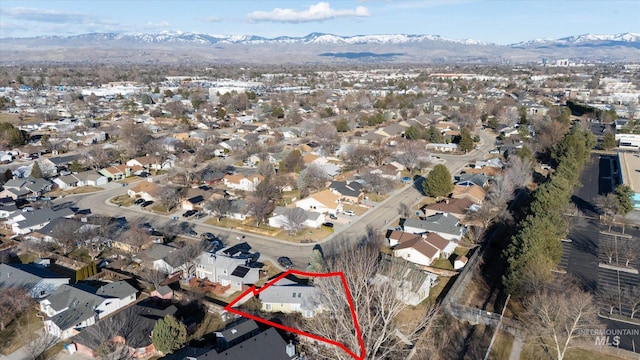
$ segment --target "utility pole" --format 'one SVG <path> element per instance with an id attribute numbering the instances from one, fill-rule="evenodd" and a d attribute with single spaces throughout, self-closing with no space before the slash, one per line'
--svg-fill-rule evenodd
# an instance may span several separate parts
<path id="1" fill-rule="evenodd" d="M 500 326 L 502 322 L 504 313 L 507 307 L 510 298 L 510 294 L 508 294 L 507 298 L 503 307 L 497 327 L 493 335 L 490 343 L 484 358 L 484 360 L 488 360 L 489 355 L 497 334 L 500 329 Z"/>

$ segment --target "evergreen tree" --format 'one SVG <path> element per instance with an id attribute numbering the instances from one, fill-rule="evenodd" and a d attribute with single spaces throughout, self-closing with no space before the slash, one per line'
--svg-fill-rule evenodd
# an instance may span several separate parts
<path id="1" fill-rule="evenodd" d="M 325 269 L 326 265 L 324 257 L 321 249 L 319 246 L 315 246 L 313 249 L 309 265 L 307 269 L 308 271 L 318 273 L 322 272 Z"/>
<path id="2" fill-rule="evenodd" d="M 429 196 L 436 197 L 440 197 L 448 195 L 452 191 L 454 186 L 452 181 L 452 177 L 448 169 L 445 165 L 438 164 L 430 171 L 423 183 L 423 191 Z"/>
<path id="3" fill-rule="evenodd" d="M 42 178 L 43 176 L 43 174 L 38 162 L 36 161 L 35 161 L 32 168 L 30 176 L 34 177 L 35 178 Z"/>
<path id="4" fill-rule="evenodd" d="M 614 193 L 616 197 L 617 201 L 617 205 L 616 212 L 621 215 L 625 215 L 632 211 L 634 207 L 633 198 L 634 193 L 632 189 L 626 185 L 622 184 L 617 186 Z"/>
<path id="5" fill-rule="evenodd" d="M 187 339 L 187 333 L 186 326 L 171 315 L 167 314 L 164 318 L 157 321 L 152 332 L 152 342 L 157 350 L 165 354 L 170 354 L 183 347 Z"/>
<path id="6" fill-rule="evenodd" d="M 601 143 L 601 147 L 605 150 L 608 150 L 616 147 L 617 146 L 617 142 L 613 133 L 609 131 L 607 131 L 603 136 Z"/>
<path id="7" fill-rule="evenodd" d="M 81 172 L 83 169 L 82 165 L 76 160 L 75 160 L 70 164 L 69 169 L 70 171 L 76 173 Z"/>
<path id="8" fill-rule="evenodd" d="M 458 145 L 459 150 L 465 152 L 465 153 L 473 150 L 474 146 L 473 138 L 472 138 L 470 130 L 467 128 L 463 128 L 461 132 L 461 137 L 459 142 Z"/>

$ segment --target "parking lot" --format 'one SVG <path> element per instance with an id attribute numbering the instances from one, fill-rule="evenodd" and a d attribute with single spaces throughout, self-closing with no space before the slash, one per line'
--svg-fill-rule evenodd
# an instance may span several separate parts
<path id="1" fill-rule="evenodd" d="M 638 236 L 637 230 L 630 226 L 625 229 L 626 234 L 632 233 L 632 239 L 611 236 L 600 233 L 609 229 L 600 225 L 598 210 L 595 204 L 596 197 L 613 191 L 616 185 L 617 164 L 614 156 L 606 156 L 592 155 L 591 161 L 585 168 L 580 177 L 582 186 L 577 188 L 572 196 L 572 200 L 580 210 L 580 216 L 574 218 L 567 237 L 571 242 L 563 242 L 563 253 L 559 267 L 577 279 L 584 289 L 596 294 L 603 289 L 616 289 L 620 287 L 637 286 L 640 282 L 640 277 L 636 274 L 603 268 L 598 265 L 609 261 L 603 250 L 606 246 L 615 245 L 622 251 L 625 241 L 637 241 Z M 611 331 L 623 329 L 638 333 L 640 326 L 607 319 L 600 319 L 602 325 Z M 620 348 L 632 351 L 640 352 L 640 335 L 622 335 L 620 339 Z M 602 314 L 608 314 L 608 309 L 605 304 L 596 299 L 596 305 L 602 308 Z M 623 312 L 628 318 L 629 308 L 623 304 Z M 638 259 L 629 264 L 639 268 Z"/>

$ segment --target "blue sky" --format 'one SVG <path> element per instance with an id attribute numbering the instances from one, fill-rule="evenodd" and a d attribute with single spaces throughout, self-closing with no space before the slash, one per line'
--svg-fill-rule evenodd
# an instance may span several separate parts
<path id="1" fill-rule="evenodd" d="M 159 33 L 163 31 L 177 31 L 232 35 L 255 35 L 267 37 L 286 36 L 301 36 L 314 32 L 332 33 L 338 35 L 386 34 L 432 34 L 454 39 L 472 39 L 504 44 L 540 38 L 557 38 L 588 33 L 597 34 L 640 33 L 640 0 L 613 0 L 609 1 L 569 0 L 341 0 L 314 1 L 298 0 L 277 1 L 259 0 L 246 1 L 224 0 L 191 1 L 187 0 L 83 0 L 65 1 L 43 0 L 1 0 L 0 5 L 0 37 L 25 37 L 43 35 L 72 35 L 95 32 L 142 33 Z"/>

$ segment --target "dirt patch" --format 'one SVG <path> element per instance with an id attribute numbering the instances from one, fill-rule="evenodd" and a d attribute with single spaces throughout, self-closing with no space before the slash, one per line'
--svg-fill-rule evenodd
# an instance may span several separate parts
<path id="1" fill-rule="evenodd" d="M 91 186 L 84 186 L 66 190 L 60 189 L 52 191 L 46 194 L 46 196 L 56 197 L 75 194 L 82 194 L 91 193 L 104 190 L 104 188 Z"/>

